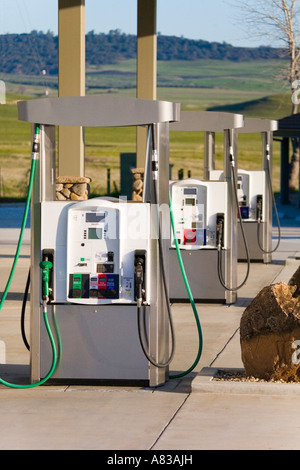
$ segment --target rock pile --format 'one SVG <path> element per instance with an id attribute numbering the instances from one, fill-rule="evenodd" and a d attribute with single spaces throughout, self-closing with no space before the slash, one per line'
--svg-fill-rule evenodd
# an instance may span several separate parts
<path id="1" fill-rule="evenodd" d="M 144 169 L 138 168 L 134 169 L 130 169 L 133 175 L 132 196 L 132 200 L 135 201 L 142 201 L 143 199 L 144 176 Z"/>
<path id="2" fill-rule="evenodd" d="M 280 282 L 263 288 L 245 310 L 242 316 L 240 326 L 240 338 L 242 359 L 247 375 L 266 380 L 300 381 L 300 348 L 300 326 L 300 266 L 288 283 Z"/>
<path id="3" fill-rule="evenodd" d="M 87 177 L 72 177 L 60 176 L 62 177 L 57 177 L 56 182 L 56 200 L 87 200 L 89 195 L 89 188 L 90 190 L 89 184 L 91 181 L 91 179 Z"/>

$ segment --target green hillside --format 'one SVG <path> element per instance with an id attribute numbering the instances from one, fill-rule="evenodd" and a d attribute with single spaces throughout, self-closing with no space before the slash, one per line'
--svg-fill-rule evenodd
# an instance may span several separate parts
<path id="1" fill-rule="evenodd" d="M 207 110 L 212 111 L 219 111 L 242 114 L 249 117 L 254 117 L 270 119 L 279 119 L 289 115 L 291 112 L 292 105 L 291 100 L 291 95 L 288 93 L 284 94 L 281 94 L 263 97 L 263 98 L 232 104 L 228 104 L 221 106 L 216 106 L 208 107 Z"/>
<path id="2" fill-rule="evenodd" d="M 283 61 L 274 60 L 241 62 L 210 60 L 177 61 L 158 61 L 157 99 L 178 102 L 187 110 L 215 110 L 239 113 L 246 116 L 276 119 L 290 114 L 291 101 L 286 82 L 282 80 L 282 71 Z M 30 165 L 30 125 L 17 120 L 17 100 L 37 98 L 48 96 L 57 96 L 57 76 L 45 77 L 31 75 L 0 74 L 0 79 L 5 82 L 7 92 L 5 105 L 0 105 L 0 197 L 23 197 L 26 193 L 27 176 Z M 120 182 L 119 160 L 121 152 L 135 152 L 136 140 L 135 129 L 88 128 L 85 132 L 85 152 L 86 176 L 92 176 L 91 190 L 95 194 L 104 194 L 106 189 L 106 172 L 110 167 L 112 188 L 119 188 Z M 128 96 L 132 97 L 136 96 L 136 60 L 130 59 L 114 64 L 86 67 L 86 95 L 103 94 Z M 173 176 L 177 178 L 177 173 L 180 168 L 191 171 L 193 177 L 202 177 L 204 144 L 203 133 L 179 133 L 170 134 L 170 162 L 173 166 Z M 246 136 L 239 149 L 239 162 L 250 169 L 261 168 L 260 153 L 261 147 L 260 136 Z M 279 143 L 274 142 L 274 189 L 279 190 Z M 221 135 L 217 137 L 216 154 L 216 165 L 221 167 L 223 163 L 223 144 Z"/>

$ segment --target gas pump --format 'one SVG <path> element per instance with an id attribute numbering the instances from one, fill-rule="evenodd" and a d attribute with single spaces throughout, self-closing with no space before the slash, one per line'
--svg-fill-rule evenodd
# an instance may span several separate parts
<path id="1" fill-rule="evenodd" d="M 223 182 L 208 182 L 192 179 L 187 179 L 170 183 L 170 190 L 176 234 L 179 246 L 193 291 L 193 295 L 197 298 L 206 294 L 208 298 L 213 298 L 219 295 L 219 299 L 224 299 L 224 290 L 218 279 L 218 245 L 224 262 L 224 254 L 228 247 L 227 243 L 228 221 L 226 216 L 227 206 L 227 184 Z M 185 291 L 179 276 L 175 277 L 175 264 L 170 266 L 174 271 L 171 276 L 172 280 L 170 284 L 170 299 L 178 298 L 182 300 L 185 296 Z M 171 243 L 171 251 L 175 248 L 174 236 L 172 234 Z M 205 262 L 205 270 L 201 270 L 201 264 Z"/>
<path id="2" fill-rule="evenodd" d="M 260 133 L 262 137 L 262 170 L 247 170 L 239 168 L 237 172 L 237 191 L 240 210 L 242 220 L 238 219 L 238 260 L 244 260 L 246 257 L 245 248 L 242 241 L 241 226 L 243 222 L 243 227 L 247 241 L 250 258 L 251 261 L 261 261 L 268 264 L 272 259 L 272 253 L 278 248 L 280 241 L 280 224 L 276 207 L 272 185 L 272 132 L 277 129 L 277 122 L 261 119 L 254 119 L 246 118 L 244 127 L 238 130 L 239 134 L 246 133 Z M 272 204 L 275 212 L 278 230 L 278 242 L 272 247 Z M 211 167 L 209 171 L 209 175 L 210 179 L 224 179 L 224 173 Z"/>
<path id="3" fill-rule="evenodd" d="M 51 376 L 51 382 L 81 383 L 81 382 L 146 384 L 152 386 L 164 383 L 169 375 L 169 365 L 175 346 L 170 344 L 169 329 L 173 337 L 165 278 L 168 271 L 168 239 L 164 240 L 155 231 L 159 217 L 157 213 L 158 207 L 168 204 L 168 190 L 164 183 L 169 171 L 168 156 L 168 141 L 169 123 L 178 120 L 180 107 L 174 103 L 145 100 L 103 97 L 70 97 L 22 102 L 18 103 L 19 119 L 29 122 L 40 122 L 40 151 L 32 201 L 31 222 L 32 229 L 31 304 L 31 382 L 37 383 L 45 376 L 54 358 L 41 315 L 43 310 L 48 310 L 50 327 L 59 331 L 56 343 L 60 352 L 55 369 Z M 148 136 L 155 141 L 155 146 L 147 155 L 145 166 L 153 169 L 144 177 L 147 196 L 142 203 L 110 198 L 96 198 L 85 201 L 55 201 L 55 125 L 94 126 L 148 126 Z"/>
<path id="4" fill-rule="evenodd" d="M 171 124 L 170 129 L 174 131 L 186 131 L 205 132 L 206 143 L 214 139 L 215 132 L 222 132 L 224 136 L 224 165 L 226 173 L 226 181 L 210 181 L 209 178 L 199 179 L 188 179 L 170 183 L 170 190 L 176 233 L 183 261 L 194 297 L 198 301 L 208 301 L 226 303 L 235 303 L 237 296 L 237 290 L 242 286 L 237 284 L 237 221 L 236 198 L 233 182 L 233 174 L 236 170 L 236 156 L 231 149 L 235 147 L 235 130 L 244 125 L 243 116 L 234 114 L 196 111 L 182 111 L 180 122 Z M 173 301 L 185 301 L 187 298 L 178 268 L 173 238 L 171 238 L 170 255 L 170 277 L 169 281 L 170 297 Z M 206 144 L 207 150 L 211 148 Z"/>

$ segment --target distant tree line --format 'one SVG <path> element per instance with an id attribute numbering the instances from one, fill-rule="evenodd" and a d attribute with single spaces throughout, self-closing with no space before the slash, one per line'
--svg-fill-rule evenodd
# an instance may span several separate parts
<path id="1" fill-rule="evenodd" d="M 58 37 L 50 32 L 45 33 L 33 31 L 29 34 L 8 34 L 0 35 L 0 72 L 4 73 L 40 75 L 43 69 L 50 75 L 56 75 L 58 71 Z M 157 60 L 185 60 L 210 59 L 236 61 L 249 61 L 263 59 L 279 59 L 283 58 L 282 50 L 266 46 L 253 48 L 235 47 L 230 44 L 187 39 L 183 37 L 157 35 Z M 86 64 L 95 66 L 118 62 L 125 59 L 131 59 L 136 57 L 136 36 L 123 33 L 119 29 L 111 31 L 107 34 L 91 31 L 86 34 Z"/>

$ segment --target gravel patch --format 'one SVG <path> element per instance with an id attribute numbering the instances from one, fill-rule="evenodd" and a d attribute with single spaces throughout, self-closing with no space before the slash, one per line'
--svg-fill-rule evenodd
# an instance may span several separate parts
<path id="1" fill-rule="evenodd" d="M 245 372 L 236 370 L 225 370 L 219 369 L 215 376 L 214 376 L 212 380 L 215 381 L 220 381 L 243 382 L 251 382 L 274 383 L 299 383 L 299 382 L 291 380 L 290 381 L 286 381 L 282 379 L 272 379 L 268 380 L 260 379 L 255 377 L 247 376 Z"/>

